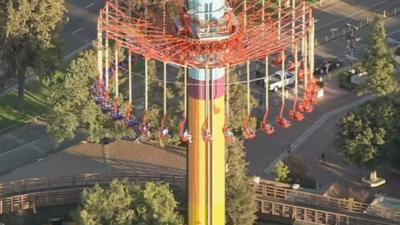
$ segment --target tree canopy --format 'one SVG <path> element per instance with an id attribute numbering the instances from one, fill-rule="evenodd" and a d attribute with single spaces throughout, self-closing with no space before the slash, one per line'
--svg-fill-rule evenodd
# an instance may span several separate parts
<path id="1" fill-rule="evenodd" d="M 168 75 L 172 72 L 167 71 L 167 86 L 166 96 L 167 122 L 169 131 L 171 135 L 169 139 L 164 143 L 160 142 L 163 147 L 165 144 L 178 145 L 181 143 L 179 135 L 179 123 L 183 120 L 184 104 L 184 86 L 183 82 L 184 78 L 184 69 L 180 68 L 174 78 Z M 149 97 L 149 106 L 150 104 L 148 115 L 150 126 L 153 131 L 151 139 L 155 141 L 159 141 L 159 132 L 161 121 L 163 117 L 163 100 L 164 96 L 163 81 L 158 75 L 157 62 L 151 59 L 148 64 Z M 172 68 L 168 66 L 166 70 L 170 70 Z"/>
<path id="2" fill-rule="evenodd" d="M 125 180 L 123 181 L 114 180 L 108 187 L 101 187 L 97 185 L 92 188 L 85 189 L 82 194 L 81 208 L 76 219 L 79 225 L 130 225 L 134 224 L 163 225 L 183 225 L 183 218 L 177 211 L 178 204 L 175 200 L 172 192 L 168 184 L 160 184 L 149 182 L 143 187 L 137 185 L 131 184 Z"/>
<path id="3" fill-rule="evenodd" d="M 75 137 L 79 128 L 86 129 L 89 141 L 99 142 L 104 138 L 110 138 L 135 137 L 134 129 L 126 129 L 121 121 L 115 121 L 108 115 L 103 113 L 100 108 L 95 102 L 91 87 L 95 83 L 97 71 L 96 55 L 94 50 L 89 50 L 84 52 L 76 59 L 71 62 L 65 70 L 57 71 L 53 76 L 50 85 L 52 92 L 50 100 L 53 105 L 52 111 L 49 117 L 49 129 L 58 142 Z"/>
<path id="4" fill-rule="evenodd" d="M 275 181 L 286 183 L 288 183 L 290 180 L 289 176 L 290 172 L 289 167 L 283 162 L 279 160 L 274 166 L 273 169 L 272 173 L 273 173 Z"/>
<path id="5" fill-rule="evenodd" d="M 234 84 L 230 85 L 229 93 L 230 99 L 226 104 L 229 104 L 229 122 L 230 126 L 236 135 L 242 134 L 241 129 L 245 120 L 248 115 L 247 110 L 247 89 L 246 85 L 242 83 L 237 83 L 239 84 Z M 239 82 L 239 75 L 232 69 L 229 75 L 229 83 L 235 83 Z M 257 104 L 257 102 L 253 96 L 250 96 L 250 109 L 253 109 Z M 250 117 L 250 126 L 254 128 L 256 127 L 256 121 L 255 117 Z"/>
<path id="6" fill-rule="evenodd" d="M 368 92 L 377 94 L 379 96 L 385 96 L 393 93 L 398 91 L 399 87 L 398 83 L 395 77 L 395 70 L 396 64 L 389 51 L 387 44 L 387 37 L 383 18 L 380 16 L 376 16 L 371 26 L 371 32 L 369 33 L 367 50 L 364 58 L 363 65 L 364 68 L 368 74 L 366 76 L 366 80 L 365 84 L 360 86 L 359 92 L 362 93 L 368 93 Z"/>
<path id="7" fill-rule="evenodd" d="M 242 141 L 238 139 L 227 145 L 227 156 L 226 187 L 226 224 L 231 225 L 253 225 L 256 217 L 257 208 L 255 198 L 256 197 L 255 190 L 250 185 L 252 180 L 247 175 L 247 164 L 245 158 L 244 146 Z"/>
<path id="8" fill-rule="evenodd" d="M 399 142 L 400 138 L 398 134 L 400 131 L 400 125 L 399 121 L 400 117 L 400 103 L 398 96 L 394 98 L 390 97 L 381 97 L 373 101 L 365 103 L 359 110 L 348 113 L 338 124 L 339 129 L 336 142 L 339 148 L 338 150 L 343 154 L 344 158 L 347 162 L 354 163 L 361 166 L 374 167 L 379 164 L 386 161 L 390 161 L 390 155 L 398 155 Z"/>
<path id="9" fill-rule="evenodd" d="M 10 1 L 0 0 L 1 6 L 0 11 L 0 59 L 4 65 L 6 73 L 10 77 L 16 77 L 18 80 L 18 93 L 21 103 L 24 96 L 25 78 L 27 73 L 30 72 L 36 75 L 47 75 L 57 67 L 62 59 L 60 39 L 60 29 L 66 19 L 65 14 L 66 10 L 63 0 L 16 0 Z"/>

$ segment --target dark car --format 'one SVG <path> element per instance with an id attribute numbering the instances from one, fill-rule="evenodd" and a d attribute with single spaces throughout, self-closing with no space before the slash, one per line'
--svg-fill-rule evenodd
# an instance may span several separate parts
<path id="1" fill-rule="evenodd" d="M 343 62 L 339 60 L 335 59 L 326 59 L 328 60 L 324 60 L 319 66 L 315 68 L 314 73 L 314 74 L 318 76 L 322 76 L 343 66 Z"/>

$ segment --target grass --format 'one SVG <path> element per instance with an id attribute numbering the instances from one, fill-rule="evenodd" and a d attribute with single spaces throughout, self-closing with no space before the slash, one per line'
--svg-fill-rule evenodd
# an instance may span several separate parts
<path id="1" fill-rule="evenodd" d="M 18 96 L 17 95 L 17 90 L 14 90 L 0 98 L 0 133 L 5 131 L 22 125 L 26 123 L 35 119 L 44 113 L 49 112 L 50 105 L 47 99 L 50 92 L 48 88 L 38 80 L 32 80 L 26 84 L 24 107 L 22 110 L 17 109 Z"/>

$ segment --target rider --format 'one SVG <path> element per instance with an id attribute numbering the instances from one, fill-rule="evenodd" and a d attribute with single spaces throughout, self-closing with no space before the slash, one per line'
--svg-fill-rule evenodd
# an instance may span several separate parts
<path id="1" fill-rule="evenodd" d="M 169 134 L 169 130 L 168 127 L 166 127 L 161 130 L 161 135 L 164 137 L 168 135 Z"/>
<path id="2" fill-rule="evenodd" d="M 204 130 L 203 133 L 203 139 L 208 140 L 208 141 L 212 140 L 212 135 L 210 131 L 208 130 Z"/>
<path id="3" fill-rule="evenodd" d="M 188 140 L 189 143 L 192 143 L 192 136 L 188 130 L 186 128 L 183 134 L 183 137 L 187 140 Z"/>

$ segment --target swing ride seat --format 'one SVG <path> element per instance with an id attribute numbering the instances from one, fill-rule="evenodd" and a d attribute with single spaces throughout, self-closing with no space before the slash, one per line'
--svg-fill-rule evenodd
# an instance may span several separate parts
<path id="1" fill-rule="evenodd" d="M 304 120 L 304 116 L 301 112 L 294 110 L 290 110 L 289 113 L 290 117 L 295 120 L 299 122 L 303 120 Z"/>
<path id="2" fill-rule="evenodd" d="M 167 140 L 169 137 L 169 132 L 168 128 L 164 128 L 160 129 L 160 140 L 163 141 Z"/>
<path id="3" fill-rule="evenodd" d="M 203 130 L 202 133 L 202 137 L 205 142 L 209 142 L 212 141 L 212 136 L 211 132 L 207 130 Z"/>
<path id="4" fill-rule="evenodd" d="M 183 132 L 181 132 L 180 137 L 181 141 L 187 143 L 191 143 L 192 141 L 192 137 L 190 133 L 186 130 Z"/>
<path id="5" fill-rule="evenodd" d="M 144 135 L 149 136 L 150 132 L 150 130 L 148 124 L 146 122 L 142 122 L 139 126 L 139 130 L 143 136 Z"/>
<path id="6" fill-rule="evenodd" d="M 179 128 L 180 138 L 182 142 L 189 143 L 187 142 L 191 143 L 192 137 L 187 128 L 186 127 L 186 120 L 187 122 L 186 116 L 183 121 L 179 124 Z"/>
<path id="7" fill-rule="evenodd" d="M 285 128 L 289 128 L 291 126 L 291 122 L 288 120 L 280 116 L 278 117 L 277 117 L 276 121 L 281 127 Z"/>
<path id="8" fill-rule="evenodd" d="M 298 107 L 301 112 L 305 112 L 309 113 L 313 111 L 313 107 L 310 102 L 310 100 L 306 99 L 302 102 L 300 102 Z"/>
<path id="9" fill-rule="evenodd" d="M 105 100 L 101 102 L 101 109 L 103 113 L 111 112 L 112 110 L 112 104 L 109 102 Z"/>
<path id="10" fill-rule="evenodd" d="M 261 126 L 261 128 L 264 133 L 269 135 L 274 133 L 275 132 L 275 128 L 268 123 L 264 122 L 263 122 Z"/>
<path id="11" fill-rule="evenodd" d="M 124 117 L 124 121 L 123 119 L 125 127 L 128 128 L 133 127 L 138 125 L 138 120 L 135 118 L 131 116 L 129 117 Z"/>
<path id="12" fill-rule="evenodd" d="M 111 115 L 113 120 L 119 120 L 123 119 L 123 114 L 118 110 L 113 110 Z"/>
<path id="13" fill-rule="evenodd" d="M 256 134 L 255 130 L 246 126 L 244 126 L 243 128 L 242 126 L 242 131 L 245 139 L 251 139 L 255 138 Z"/>
<path id="14" fill-rule="evenodd" d="M 229 143 L 233 141 L 234 137 L 233 133 L 228 127 L 224 127 L 223 129 L 223 133 L 226 141 Z"/>

